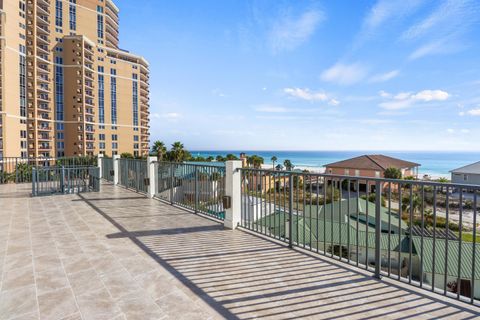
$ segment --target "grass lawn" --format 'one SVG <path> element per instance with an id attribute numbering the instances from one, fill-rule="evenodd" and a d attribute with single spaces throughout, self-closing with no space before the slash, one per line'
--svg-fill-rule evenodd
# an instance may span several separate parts
<path id="1" fill-rule="evenodd" d="M 462 241 L 469 242 L 473 242 L 473 233 L 467 233 L 463 232 L 462 235 Z M 479 236 L 477 232 L 476 241 L 476 243 L 480 244 L 480 234 Z M 458 237 L 459 233 L 457 232 L 455 232 L 457 235 Z"/>

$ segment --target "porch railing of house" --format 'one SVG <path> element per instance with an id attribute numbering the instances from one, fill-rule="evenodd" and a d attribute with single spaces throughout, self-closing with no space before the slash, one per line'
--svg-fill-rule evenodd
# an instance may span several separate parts
<path id="1" fill-rule="evenodd" d="M 241 168 L 241 175 L 241 227 L 284 242 L 293 247 L 300 247 L 371 271 L 375 277 L 385 276 L 464 301 L 478 304 L 480 297 L 480 253 L 477 236 L 477 215 L 479 207 L 477 200 L 480 193 L 480 186 L 359 177 Z"/>
<path id="2" fill-rule="evenodd" d="M 37 168 L 57 166 L 71 167 L 84 166 L 97 166 L 97 157 L 59 157 L 61 158 L 51 157 L 24 158 L 16 157 L 4 157 L 0 159 L 0 184 L 11 183 L 25 183 L 32 182 L 32 168 L 36 167 Z"/>
<path id="3" fill-rule="evenodd" d="M 212 165 L 184 163 L 162 162 L 157 162 L 157 189 L 154 196 L 176 205 L 222 220 L 225 218 L 225 211 L 223 208 L 222 200 L 225 193 L 225 167 Z"/>
<path id="4" fill-rule="evenodd" d="M 66 194 L 92 192 L 98 192 L 100 189 L 100 181 L 99 168 L 90 166 L 77 166 L 73 167 L 57 166 L 52 167 L 32 167 L 32 196 L 50 195 L 57 194 Z"/>

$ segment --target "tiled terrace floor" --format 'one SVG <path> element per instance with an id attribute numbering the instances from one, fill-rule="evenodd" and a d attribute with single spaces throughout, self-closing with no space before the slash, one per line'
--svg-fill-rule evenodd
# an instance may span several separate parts
<path id="1" fill-rule="evenodd" d="M 427 295 L 387 282 L 377 281 L 368 274 L 335 263 L 328 259 L 309 255 L 244 232 L 225 230 L 217 223 L 120 188 L 104 185 L 101 193 L 33 198 L 28 197 L 29 186 L 7 185 L 0 188 L 0 319 L 150 319 L 267 318 L 271 319 L 316 318 L 340 319 L 431 318 L 465 319 L 478 317 L 480 309 L 436 296 Z"/>

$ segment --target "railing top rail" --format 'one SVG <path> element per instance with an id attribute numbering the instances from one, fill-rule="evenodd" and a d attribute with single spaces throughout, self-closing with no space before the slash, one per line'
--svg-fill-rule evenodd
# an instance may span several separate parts
<path id="1" fill-rule="evenodd" d="M 43 171 L 62 170 L 60 169 L 69 170 L 74 170 L 93 169 L 98 169 L 98 167 L 96 166 L 88 166 L 84 165 L 86 166 L 60 166 L 40 167 L 32 167 L 32 170 L 35 171 Z"/>
<path id="2" fill-rule="evenodd" d="M 200 163 L 182 162 L 163 161 L 153 161 L 160 164 L 175 165 L 181 165 L 199 167 L 204 167 L 220 169 L 225 169 L 225 165 L 217 165 Z"/>
<path id="3" fill-rule="evenodd" d="M 129 158 L 119 158 L 119 160 L 126 161 L 140 161 L 144 162 L 148 160 L 147 159 L 143 159 Z"/>
<path id="4" fill-rule="evenodd" d="M 238 168 L 237 171 L 249 171 L 260 172 L 283 175 L 311 176 L 316 177 L 322 177 L 335 179 L 354 180 L 367 180 L 373 182 L 394 183 L 404 185 L 412 184 L 422 186 L 442 187 L 447 188 L 453 188 L 476 189 L 476 191 L 480 191 L 480 185 L 461 184 L 448 182 L 443 183 L 443 182 L 420 180 L 409 180 L 397 179 L 383 178 L 360 176 L 338 175 L 334 174 L 320 173 L 305 172 L 278 170 L 267 169 L 247 168 Z"/>

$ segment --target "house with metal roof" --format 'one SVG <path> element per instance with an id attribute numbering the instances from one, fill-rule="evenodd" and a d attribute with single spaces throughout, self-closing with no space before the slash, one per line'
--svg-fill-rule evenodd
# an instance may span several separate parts
<path id="1" fill-rule="evenodd" d="M 451 175 L 451 179 L 452 183 L 464 184 L 473 185 L 480 185 L 480 160 L 478 162 L 461 167 L 450 171 Z"/>
<path id="2" fill-rule="evenodd" d="M 435 284 L 436 288 L 444 288 L 455 293 L 458 289 L 462 295 L 469 296 L 473 293 L 476 298 L 480 298 L 480 246 L 476 246 L 471 242 L 461 241 L 455 236 L 443 233 L 438 229 L 432 233 L 430 229 L 422 229 L 417 226 L 412 229 L 412 235 L 406 222 L 401 220 L 395 212 L 389 212 L 388 208 L 381 207 L 381 232 L 380 241 L 382 270 L 406 277 L 409 273 L 411 250 L 411 269 L 412 279 L 416 281 L 422 280 L 427 285 Z M 322 206 L 305 206 L 303 211 L 294 211 L 292 217 L 292 231 L 289 230 L 289 214 L 280 208 L 268 211 L 253 222 L 253 228 L 280 239 L 287 239 L 290 234 L 294 242 L 301 246 L 330 253 L 334 251 L 337 256 L 341 251 L 343 257 L 374 268 L 375 261 L 374 253 L 375 245 L 375 204 L 362 199 L 344 200 Z"/>
<path id="3" fill-rule="evenodd" d="M 293 210 L 292 231 L 289 231 L 289 214 L 280 209 L 263 211 L 265 215 L 257 214 L 252 226 L 268 234 L 273 234 L 279 238 L 287 238 L 290 233 L 294 242 L 300 245 L 329 252 L 341 250 L 345 253 L 345 258 L 374 267 L 375 259 L 374 255 L 375 241 L 375 204 L 364 199 L 350 198 L 324 205 L 306 205 L 302 211 Z M 405 276 L 408 272 L 406 260 L 408 258 L 411 244 L 408 236 L 406 223 L 400 219 L 396 213 L 389 213 L 388 208 L 381 207 L 382 230 L 381 241 L 381 251 L 383 257 L 387 257 L 390 250 L 391 254 L 390 262 L 382 257 L 382 268 L 390 268 L 392 273 L 400 272 Z M 415 278 L 420 278 L 418 260 L 414 258 L 412 262 L 412 273 Z"/>

